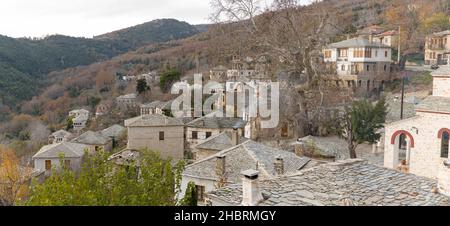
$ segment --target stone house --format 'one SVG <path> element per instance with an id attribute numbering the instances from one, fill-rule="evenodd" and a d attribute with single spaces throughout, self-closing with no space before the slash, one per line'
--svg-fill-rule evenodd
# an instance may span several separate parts
<path id="1" fill-rule="evenodd" d="M 82 159 L 85 153 L 89 150 L 89 146 L 83 144 L 68 142 L 63 142 L 61 143 L 56 143 L 44 146 L 32 157 L 34 164 L 35 170 L 40 172 L 44 172 L 48 176 L 51 172 L 52 169 L 60 169 L 62 160 L 66 167 L 77 172 L 81 169 Z M 62 155 L 64 157 L 61 159 Z"/>
<path id="2" fill-rule="evenodd" d="M 426 37 L 425 48 L 425 65 L 450 65 L 450 30 L 434 33 Z"/>
<path id="3" fill-rule="evenodd" d="M 180 160 L 184 159 L 184 126 L 183 122 L 177 119 L 157 114 L 152 115 L 144 115 L 124 121 L 128 131 L 128 140 L 127 149 L 134 150 L 147 149 L 160 152 L 163 158 L 171 158 L 175 160 Z"/>
<path id="4" fill-rule="evenodd" d="M 109 102 L 103 102 L 101 103 L 96 107 L 96 111 L 95 116 L 97 117 L 105 115 L 110 112 L 111 109 L 113 105 L 113 103 Z"/>
<path id="5" fill-rule="evenodd" d="M 450 131 L 449 127 L 450 123 L 450 66 L 444 66 L 432 73 L 433 77 L 433 95 L 428 97 L 416 106 L 416 116 L 414 117 L 391 123 L 385 125 L 384 166 L 387 167 L 397 169 L 433 179 L 439 181 L 439 191 L 450 196 L 450 170 L 449 147 Z"/>
<path id="6" fill-rule="evenodd" d="M 94 153 L 102 149 L 106 151 L 111 151 L 113 146 L 112 138 L 104 136 L 101 132 L 99 132 L 87 131 L 71 141 L 72 143 L 76 143 L 85 145 L 88 147 L 89 151 Z"/>
<path id="7" fill-rule="evenodd" d="M 85 118 L 89 118 L 90 116 L 90 112 L 88 110 L 82 109 L 75 109 L 77 110 L 73 110 L 69 112 L 69 117 L 74 118 L 80 117 Z"/>
<path id="8" fill-rule="evenodd" d="M 86 128 L 87 123 L 89 119 L 82 115 L 79 116 L 72 119 L 73 123 L 73 130 L 79 134 L 84 128 Z"/>
<path id="9" fill-rule="evenodd" d="M 215 67 L 210 70 L 210 80 L 216 81 L 219 82 L 223 82 L 227 80 L 227 68 L 221 65 Z"/>
<path id="10" fill-rule="evenodd" d="M 263 170 L 246 170 L 242 172 L 241 179 L 242 183 L 231 184 L 225 187 L 213 191 L 206 195 L 207 204 L 214 206 L 449 206 L 450 198 L 436 191 L 437 183 L 431 179 L 401 172 L 370 164 L 363 160 L 356 159 L 318 165 L 314 167 L 300 171 L 292 175 L 282 176 L 269 179 L 264 178 Z"/>
<path id="11" fill-rule="evenodd" d="M 307 157 L 298 157 L 293 153 L 274 148 L 249 140 L 241 144 L 225 150 L 207 158 L 188 165 L 183 173 L 181 187 L 183 193 L 189 182 L 194 182 L 197 188 L 199 201 L 204 201 L 205 195 L 208 192 L 214 191 L 219 184 L 225 185 L 230 184 L 237 184 L 241 183 L 241 172 L 248 169 L 258 170 L 261 172 L 260 177 L 266 179 L 276 178 L 280 176 L 284 176 L 296 173 L 316 163 Z"/>
<path id="12" fill-rule="evenodd" d="M 129 94 L 128 94 L 117 97 L 116 100 L 117 106 L 122 110 L 134 109 L 134 108 L 138 107 L 137 98 L 137 94 L 133 93 Z"/>
<path id="13" fill-rule="evenodd" d="M 141 115 L 158 114 L 163 114 L 167 111 L 170 112 L 171 110 L 172 101 L 165 102 L 159 101 L 154 101 L 154 102 L 146 104 L 141 105 L 140 108 Z"/>
<path id="14" fill-rule="evenodd" d="M 51 134 L 48 139 L 49 141 L 48 143 L 50 144 L 66 142 L 70 140 L 73 136 L 73 134 L 64 130 L 60 130 Z"/>
<path id="15" fill-rule="evenodd" d="M 371 40 L 375 42 L 389 46 L 393 48 L 399 47 L 398 46 L 398 42 L 399 38 L 398 31 L 394 30 L 389 30 L 383 27 L 376 25 L 372 25 L 358 31 L 357 33 L 357 37 L 366 39 Z"/>
<path id="16" fill-rule="evenodd" d="M 196 119 L 186 124 L 186 144 L 188 150 L 194 150 L 195 146 L 203 142 L 207 139 L 211 137 L 219 134 L 222 132 L 233 132 L 235 129 L 240 137 L 245 135 L 245 126 L 248 123 L 241 118 L 236 118 L 208 116 L 204 116 L 204 117 Z"/>
<path id="17" fill-rule="evenodd" d="M 360 91 L 369 92 L 373 90 L 383 89 L 385 84 L 393 79 L 391 75 L 395 68 L 392 62 L 392 48 L 387 45 L 361 38 L 354 38 L 331 44 L 324 48 L 323 53 L 326 66 L 334 76 L 331 75 L 327 81 L 328 85 L 349 87 Z"/>
<path id="18" fill-rule="evenodd" d="M 194 159 L 195 161 L 199 161 L 208 157 L 216 154 L 221 151 L 225 150 L 238 145 L 248 139 L 239 136 L 236 131 L 230 132 L 226 131 L 210 137 L 203 142 L 195 146 L 193 151 Z"/>

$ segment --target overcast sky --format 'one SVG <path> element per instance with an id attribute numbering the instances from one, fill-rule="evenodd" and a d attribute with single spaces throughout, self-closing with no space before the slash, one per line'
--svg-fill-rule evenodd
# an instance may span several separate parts
<path id="1" fill-rule="evenodd" d="M 0 0 L 0 34 L 12 37 L 40 37 L 51 34 L 60 34 L 81 37 L 89 37 L 132 26 L 156 19 L 165 18 L 173 18 L 195 24 L 208 23 L 208 17 L 211 12 L 209 0 Z"/>

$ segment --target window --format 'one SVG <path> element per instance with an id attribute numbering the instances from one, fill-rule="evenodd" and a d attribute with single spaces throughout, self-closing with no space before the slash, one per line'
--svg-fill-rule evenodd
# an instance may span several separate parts
<path id="1" fill-rule="evenodd" d="M 364 53 L 364 57 L 367 58 L 371 58 L 372 54 L 372 49 L 370 48 L 366 48 L 368 49 L 365 49 Z"/>
<path id="2" fill-rule="evenodd" d="M 324 57 L 327 58 L 331 58 L 332 52 L 329 50 L 328 50 L 324 52 Z"/>
<path id="3" fill-rule="evenodd" d="M 387 71 L 387 65 L 385 63 L 384 67 L 384 71 Z"/>
<path id="4" fill-rule="evenodd" d="M 341 71 L 345 71 L 345 65 L 342 65 L 341 67 Z"/>
<path id="5" fill-rule="evenodd" d="M 192 134 L 192 139 L 198 139 L 198 132 L 197 131 L 193 131 Z"/>
<path id="6" fill-rule="evenodd" d="M 378 51 L 376 49 L 375 53 L 375 57 L 378 57 Z"/>
<path id="7" fill-rule="evenodd" d="M 49 169 L 50 171 L 52 167 L 51 160 L 45 160 L 45 170 L 49 171 Z"/>
<path id="8" fill-rule="evenodd" d="M 95 146 L 95 150 L 97 153 L 100 149 L 100 146 Z"/>
<path id="9" fill-rule="evenodd" d="M 212 132 L 206 132 L 206 138 L 208 138 L 212 136 Z"/>
<path id="10" fill-rule="evenodd" d="M 450 137 L 448 132 L 443 132 L 442 136 L 441 145 L 441 158 L 448 158 L 449 156 L 449 139 Z"/>
<path id="11" fill-rule="evenodd" d="M 200 201 L 204 201 L 205 186 L 204 188 L 204 186 L 200 186 L 196 185 L 195 188 L 196 186 L 197 200 Z"/>
<path id="12" fill-rule="evenodd" d="M 340 49 L 338 50 L 339 56 L 340 57 L 347 57 L 348 55 L 348 49 Z"/>
<path id="13" fill-rule="evenodd" d="M 64 164 L 66 168 L 67 169 L 71 169 L 71 161 L 70 160 L 66 160 L 65 159 Z"/>
<path id="14" fill-rule="evenodd" d="M 164 132 L 159 132 L 159 140 L 161 141 L 165 140 L 165 137 L 164 134 L 165 136 Z"/>
<path id="15" fill-rule="evenodd" d="M 388 57 L 388 51 L 385 51 L 385 57 Z"/>

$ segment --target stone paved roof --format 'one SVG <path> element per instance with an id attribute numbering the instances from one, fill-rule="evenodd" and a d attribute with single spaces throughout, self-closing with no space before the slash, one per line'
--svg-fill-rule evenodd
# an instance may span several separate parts
<path id="1" fill-rule="evenodd" d="M 219 117 L 201 117 L 203 118 L 199 118 L 192 121 L 187 124 L 188 127 L 201 128 L 217 129 L 226 128 L 241 128 L 245 127 L 246 123 L 242 118 Z"/>
<path id="2" fill-rule="evenodd" d="M 133 93 L 129 94 L 128 94 L 117 97 L 119 99 L 133 99 L 137 98 L 137 94 Z"/>
<path id="3" fill-rule="evenodd" d="M 175 118 L 169 117 L 162 115 L 156 114 L 152 114 L 154 115 L 144 115 L 136 117 L 131 119 L 125 120 L 125 126 L 128 127 L 150 127 L 169 126 L 182 126 L 185 124 L 180 120 Z"/>
<path id="4" fill-rule="evenodd" d="M 347 144 L 344 140 L 334 136 L 332 137 L 323 137 L 307 136 L 298 140 L 303 143 L 309 147 L 313 149 L 313 155 L 318 158 L 333 158 L 337 160 L 344 160 L 350 158 Z"/>
<path id="5" fill-rule="evenodd" d="M 121 136 L 126 129 L 125 127 L 116 124 L 112 126 L 103 130 L 100 132 L 103 136 L 108 137 L 117 137 Z"/>
<path id="6" fill-rule="evenodd" d="M 358 206 L 432 206 L 441 205 L 448 206 L 450 203 L 450 198 L 441 194 L 433 192 L 437 186 L 437 182 L 433 180 L 411 174 L 406 174 L 393 170 L 369 164 L 362 160 L 347 160 L 340 162 L 325 164 L 306 170 L 300 171 L 297 175 L 286 176 L 269 180 L 260 181 L 260 186 L 265 200 L 258 205 L 263 206 L 338 206 L 345 205 L 345 202 Z M 210 198 L 224 201 L 233 205 L 240 205 L 242 198 L 242 185 L 231 185 L 208 194 Z"/>
<path id="7" fill-rule="evenodd" d="M 72 133 L 68 132 L 65 130 L 61 130 L 57 131 L 51 134 L 52 136 L 57 137 L 68 137 L 72 136 Z"/>
<path id="8" fill-rule="evenodd" d="M 218 178 L 215 171 L 216 167 L 216 160 L 217 156 L 225 156 L 226 168 L 228 182 L 239 183 L 241 179 L 240 173 L 245 170 L 252 169 L 257 169 L 262 172 L 260 176 L 262 178 L 273 178 L 276 174 L 273 163 L 277 157 L 282 157 L 284 161 L 285 174 L 291 174 L 295 173 L 311 161 L 311 159 L 304 157 L 298 157 L 293 153 L 274 148 L 249 140 L 241 144 L 232 148 L 225 150 L 203 160 L 197 162 L 191 165 L 187 166 L 183 175 L 198 178 L 217 180 Z"/>
<path id="9" fill-rule="evenodd" d="M 141 155 L 141 151 L 135 150 L 126 149 L 122 151 L 114 154 L 109 157 L 108 160 L 113 162 L 118 165 L 124 165 L 135 164 L 139 164 L 139 162 Z"/>
<path id="10" fill-rule="evenodd" d="M 62 154 L 67 158 L 78 158 L 83 156 L 87 147 L 87 145 L 77 143 L 67 142 L 62 142 L 64 143 L 59 143 L 55 144 L 47 145 L 41 148 L 33 157 L 33 159 L 38 158 L 59 158 L 61 153 Z"/>
<path id="11" fill-rule="evenodd" d="M 232 136 L 231 132 L 223 132 L 221 133 L 216 135 L 209 138 L 195 147 L 195 148 L 200 149 L 205 149 L 221 151 L 230 148 L 234 146 L 232 140 Z M 240 137 L 241 141 L 245 138 Z"/>
<path id="12" fill-rule="evenodd" d="M 112 138 L 106 137 L 99 132 L 87 131 L 78 137 L 72 140 L 72 142 L 77 143 L 91 145 L 106 145 L 111 139 Z"/>
<path id="13" fill-rule="evenodd" d="M 141 105 L 141 108 L 155 108 L 161 104 L 163 102 L 159 101 L 155 101 L 153 102 Z"/>
<path id="14" fill-rule="evenodd" d="M 327 48 L 349 48 L 368 47 L 389 48 L 391 48 L 389 46 L 376 42 L 370 42 L 369 40 L 362 38 L 352 38 L 354 39 L 350 39 L 335 43 L 330 44 Z"/>
<path id="15" fill-rule="evenodd" d="M 428 111 L 446 113 L 450 113 L 450 98 L 448 97 L 430 96 L 425 99 L 419 104 L 417 105 L 416 110 L 419 111 Z"/>
<path id="16" fill-rule="evenodd" d="M 450 30 L 446 30 L 446 31 L 437 32 L 432 34 L 432 36 L 439 36 L 450 35 Z"/>

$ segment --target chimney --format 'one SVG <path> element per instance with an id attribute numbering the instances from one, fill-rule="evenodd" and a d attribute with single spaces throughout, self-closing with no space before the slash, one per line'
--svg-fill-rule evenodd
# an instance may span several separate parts
<path id="1" fill-rule="evenodd" d="M 283 175 L 284 173 L 284 161 L 282 157 L 280 156 L 276 158 L 274 164 L 274 169 L 277 175 Z"/>
<path id="2" fill-rule="evenodd" d="M 232 145 L 236 146 L 239 145 L 240 141 L 239 136 L 239 132 L 237 128 L 234 128 L 231 135 Z"/>
<path id="3" fill-rule="evenodd" d="M 217 176 L 222 177 L 225 175 L 226 169 L 226 157 L 220 155 L 216 157 L 216 172 Z"/>
<path id="4" fill-rule="evenodd" d="M 263 201 L 263 197 L 261 192 L 259 186 L 258 178 L 259 172 L 255 170 L 247 170 L 241 173 L 244 177 L 243 176 L 242 183 L 243 197 L 242 201 L 242 205 L 245 206 L 254 206 L 258 205 L 259 202 Z"/>

